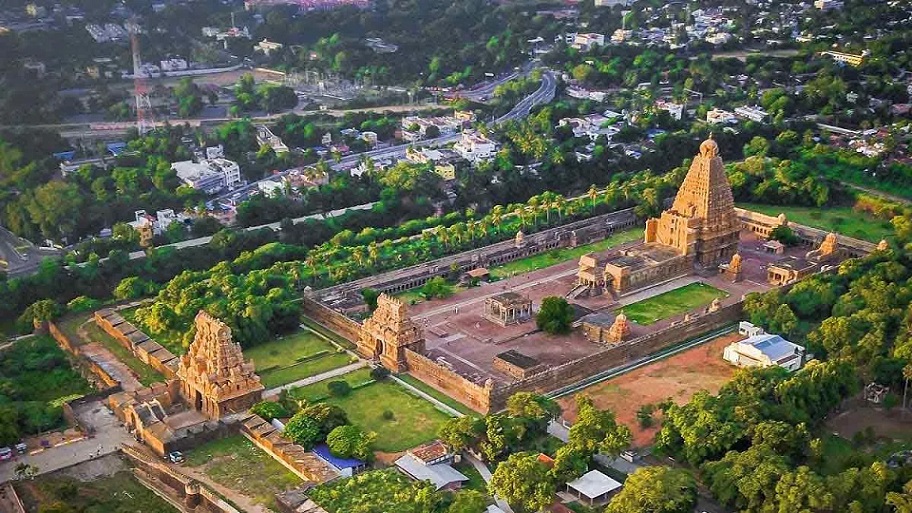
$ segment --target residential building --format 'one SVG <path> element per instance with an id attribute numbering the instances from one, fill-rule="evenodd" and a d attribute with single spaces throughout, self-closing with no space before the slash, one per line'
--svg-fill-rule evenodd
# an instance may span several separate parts
<path id="1" fill-rule="evenodd" d="M 453 150 L 463 158 L 475 164 L 491 159 L 496 155 L 497 147 L 496 143 L 484 137 L 477 133 L 469 132 L 464 132 L 460 140 L 453 146 Z"/>
<path id="2" fill-rule="evenodd" d="M 160 61 L 160 69 L 164 72 L 183 71 L 189 68 L 188 62 L 184 59 L 176 58 L 170 58 L 172 59 L 164 60 Z"/>
<path id="3" fill-rule="evenodd" d="M 395 464 L 399 470 L 416 481 L 430 481 L 436 490 L 455 490 L 461 488 L 462 484 L 470 479 L 455 469 L 450 464 L 456 458 L 447 449 L 441 441 L 437 440 L 433 442 L 408 450 L 405 455 L 396 460 Z"/>
<path id="4" fill-rule="evenodd" d="M 238 163 L 222 158 L 215 159 L 205 160 L 198 163 L 191 161 L 182 161 L 173 163 L 171 167 L 185 184 L 196 189 L 201 190 L 210 194 L 226 188 L 234 188 L 242 182 Z"/>
<path id="5" fill-rule="evenodd" d="M 721 45 L 727 43 L 731 40 L 733 36 L 729 33 L 725 32 L 717 32 L 706 36 L 705 39 L 708 43 L 716 45 Z"/>
<path id="6" fill-rule="evenodd" d="M 269 145 L 277 155 L 289 152 L 289 150 L 281 138 L 273 134 L 269 128 L 265 125 L 257 125 L 257 141 L 259 145 Z"/>
<path id="7" fill-rule="evenodd" d="M 353 458 L 343 458 L 333 455 L 328 446 L 324 443 L 316 445 L 313 449 L 313 453 L 328 464 L 343 477 L 350 477 L 357 473 L 367 469 L 367 462 Z"/>
<path id="8" fill-rule="evenodd" d="M 266 180 L 257 182 L 257 188 L 264 196 L 271 197 L 277 197 L 283 195 L 285 191 L 285 185 L 282 181 Z"/>
<path id="9" fill-rule="evenodd" d="M 604 46 L 605 41 L 605 37 L 603 34 L 593 33 L 577 33 L 574 38 L 571 46 L 579 51 L 586 52 L 597 46 Z"/>
<path id="10" fill-rule="evenodd" d="M 632 3 L 632 0 L 594 0 L 594 7 L 612 7 L 616 5 L 621 5 L 626 6 Z"/>
<path id="11" fill-rule="evenodd" d="M 736 116 L 757 122 L 763 122 L 768 118 L 768 113 L 758 106 L 742 106 L 735 108 L 734 112 Z"/>
<path id="12" fill-rule="evenodd" d="M 672 118 L 679 121 L 681 120 L 683 115 L 684 105 L 672 102 L 661 100 L 655 101 L 655 107 L 660 110 L 663 110 L 669 113 Z"/>
<path id="13" fill-rule="evenodd" d="M 777 365 L 791 372 L 800 369 L 804 362 L 805 348 L 789 341 L 778 335 L 764 333 L 752 336 L 744 340 L 732 343 L 724 349 L 723 358 L 727 361 L 740 367 L 768 367 Z"/>
<path id="14" fill-rule="evenodd" d="M 267 56 L 271 55 L 274 52 L 281 50 L 284 46 L 283 44 L 275 42 L 270 41 L 265 38 L 254 46 L 254 49 L 263 53 Z"/>
<path id="15" fill-rule="evenodd" d="M 633 36 L 633 30 L 618 29 L 611 35 L 611 42 L 615 44 L 620 44 L 631 39 Z"/>
<path id="16" fill-rule="evenodd" d="M 737 116 L 732 112 L 717 108 L 715 108 L 707 112 L 706 119 L 707 123 L 714 124 L 733 124 L 737 123 Z"/>
<path id="17" fill-rule="evenodd" d="M 597 470 L 591 470 L 582 476 L 566 484 L 568 493 L 575 494 L 580 501 L 586 500 L 591 507 L 596 503 L 601 504 L 606 502 L 612 493 L 620 489 L 623 485 L 619 482 Z"/>
<path id="18" fill-rule="evenodd" d="M 860 54 L 852 54 L 834 51 L 825 51 L 820 53 L 820 55 L 825 55 L 831 57 L 836 62 L 847 64 L 856 67 L 861 65 L 866 57 L 870 54 L 866 49 Z"/>
<path id="19" fill-rule="evenodd" d="M 823 11 L 836 10 L 842 9 L 844 5 L 844 2 L 840 0 L 814 0 L 814 7 L 818 9 Z"/>

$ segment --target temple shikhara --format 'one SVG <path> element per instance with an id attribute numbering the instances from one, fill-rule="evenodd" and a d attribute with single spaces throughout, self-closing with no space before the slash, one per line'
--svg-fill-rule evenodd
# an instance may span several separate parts
<path id="1" fill-rule="evenodd" d="M 644 242 L 608 259 L 602 267 L 591 254 L 581 257 L 578 286 L 590 287 L 590 296 L 598 293 L 597 287 L 604 287 L 605 291 L 619 295 L 693 272 L 696 267 L 708 269 L 730 261 L 737 254 L 741 224 L 735 209 L 731 188 L 727 179 L 717 143 L 711 138 L 703 142 L 674 200 L 672 207 L 662 213 L 660 217 L 647 220 L 646 224 Z"/>
<path id="2" fill-rule="evenodd" d="M 201 310 L 195 318 L 196 333 L 187 353 L 181 357 L 177 373 L 181 381 L 181 393 L 187 403 L 194 409 L 200 411 L 209 418 L 217 419 L 227 414 L 244 412 L 261 399 L 264 387 L 255 373 L 253 364 L 244 361 L 240 345 L 233 341 L 230 328 L 226 324 Z"/>

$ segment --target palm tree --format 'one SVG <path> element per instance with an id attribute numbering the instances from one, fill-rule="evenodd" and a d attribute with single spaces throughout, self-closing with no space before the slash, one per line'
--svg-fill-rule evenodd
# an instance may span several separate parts
<path id="1" fill-rule="evenodd" d="M 359 266 L 363 266 L 364 260 L 366 256 L 366 249 L 362 246 L 357 246 L 352 249 L 352 257 Z"/>
<path id="2" fill-rule="evenodd" d="M 905 381 L 903 399 L 903 415 L 906 416 L 907 406 L 907 392 L 910 380 L 912 380 L 912 363 L 906 365 L 903 369 L 903 376 Z"/>
<path id="3" fill-rule="evenodd" d="M 587 194 L 591 201 L 591 208 L 593 212 L 595 209 L 595 205 L 596 199 L 598 195 L 598 190 L 596 185 L 592 184 L 588 190 Z"/>
<path id="4" fill-rule="evenodd" d="M 520 219 L 522 229 L 525 228 L 525 208 L 522 204 L 517 204 L 513 206 L 513 211 L 514 215 Z"/>
<path id="5" fill-rule="evenodd" d="M 438 225 L 435 230 L 438 240 L 443 244 L 445 248 L 449 248 L 450 235 L 446 227 L 442 225 Z"/>
<path id="6" fill-rule="evenodd" d="M 554 198 L 552 203 L 557 211 L 560 220 L 562 221 L 563 211 L 566 206 L 566 198 L 562 195 L 556 194 Z"/>
<path id="7" fill-rule="evenodd" d="M 532 196 L 527 202 L 528 207 L 532 210 L 533 218 L 533 224 L 537 226 L 537 218 L 538 210 L 541 206 L 541 202 L 538 196 Z"/>
<path id="8" fill-rule="evenodd" d="M 375 240 L 368 245 L 367 249 L 369 260 L 373 266 L 377 261 L 379 259 L 380 249 Z"/>
<path id="9" fill-rule="evenodd" d="M 552 206 L 553 198 L 556 194 L 550 191 L 545 191 L 540 194 L 541 207 L 545 210 L 546 216 L 546 224 L 550 225 L 550 213 Z"/>
<path id="10" fill-rule="evenodd" d="M 491 222 L 496 232 L 498 232 L 502 221 L 505 208 L 501 205 L 496 205 L 492 208 L 490 216 Z"/>

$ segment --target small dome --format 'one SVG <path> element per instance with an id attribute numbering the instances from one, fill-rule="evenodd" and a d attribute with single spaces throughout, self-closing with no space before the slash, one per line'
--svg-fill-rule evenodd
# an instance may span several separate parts
<path id="1" fill-rule="evenodd" d="M 719 151 L 718 144 L 713 140 L 711 134 L 709 138 L 700 144 L 700 153 L 702 157 L 708 158 L 712 158 L 718 156 Z"/>

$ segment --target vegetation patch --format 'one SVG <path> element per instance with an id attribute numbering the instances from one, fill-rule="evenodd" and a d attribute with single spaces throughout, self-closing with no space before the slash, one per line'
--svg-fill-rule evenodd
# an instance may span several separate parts
<path id="1" fill-rule="evenodd" d="M 27 511 L 70 513 L 76 512 L 135 513 L 177 513 L 176 509 L 138 482 L 130 471 L 121 471 L 109 476 L 87 481 L 61 475 L 42 476 L 34 480 L 20 481 L 15 484 L 17 493 L 23 501 Z"/>
<path id="2" fill-rule="evenodd" d="M 238 435 L 213 441 L 196 448 L 186 454 L 186 464 L 191 467 L 195 467 L 204 472 L 214 481 L 249 497 L 270 508 L 275 510 L 274 494 L 301 486 L 302 480 L 243 436 Z"/>
<path id="3" fill-rule="evenodd" d="M 703 283 L 693 283 L 688 285 L 666 292 L 648 299 L 625 306 L 621 310 L 632 321 L 642 325 L 648 325 L 667 318 L 691 311 L 701 306 L 707 305 L 717 298 L 723 298 L 729 295 L 725 292 Z"/>
<path id="4" fill-rule="evenodd" d="M 391 381 L 381 381 L 353 390 L 346 397 L 330 397 L 326 402 L 338 406 L 345 411 L 351 423 L 367 432 L 373 431 L 378 434 L 375 445 L 376 450 L 387 452 L 401 451 L 435 439 L 439 429 L 450 417 L 437 409 L 430 402 L 409 393 L 401 386 Z M 383 414 L 387 411 L 392 412 L 392 418 L 388 415 Z"/>
<path id="5" fill-rule="evenodd" d="M 835 206 L 823 208 L 795 206 L 769 205 L 754 203 L 739 203 L 738 207 L 772 216 L 777 216 L 781 213 L 785 214 L 789 221 L 875 243 L 881 240 L 893 238 L 893 229 L 889 220 L 880 219 L 866 212 L 860 212 L 848 206 Z"/>

